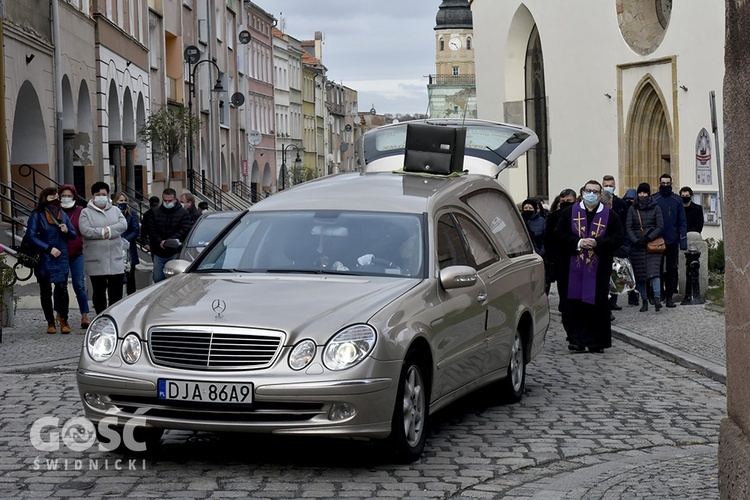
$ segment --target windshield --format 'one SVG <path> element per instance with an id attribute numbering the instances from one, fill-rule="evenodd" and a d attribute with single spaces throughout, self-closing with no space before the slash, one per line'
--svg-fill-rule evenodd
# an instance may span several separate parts
<path id="1" fill-rule="evenodd" d="M 233 271 L 275 273 L 330 273 L 334 274 L 421 277 L 423 272 L 424 250 L 423 224 L 421 216 L 410 214 L 347 211 L 281 211 L 277 212 L 249 212 L 227 233 L 204 253 L 194 270 L 201 272 Z"/>

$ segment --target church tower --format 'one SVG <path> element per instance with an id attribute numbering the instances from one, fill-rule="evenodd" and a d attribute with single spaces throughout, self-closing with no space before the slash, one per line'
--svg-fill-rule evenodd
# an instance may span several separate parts
<path id="1" fill-rule="evenodd" d="M 429 102 L 429 117 L 434 118 L 477 118 L 476 99 L 473 28 L 472 13 L 467 0 L 443 0 L 437 13 L 435 30 L 436 42 L 436 74 L 430 76 L 428 88 Z"/>

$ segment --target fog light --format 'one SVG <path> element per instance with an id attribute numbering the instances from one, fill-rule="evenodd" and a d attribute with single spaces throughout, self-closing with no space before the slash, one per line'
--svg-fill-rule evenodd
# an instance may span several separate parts
<path id="1" fill-rule="evenodd" d="M 349 403 L 334 403 L 331 407 L 330 411 L 328 416 L 329 420 L 336 421 L 344 420 L 352 418 L 356 415 L 356 407 Z"/>
<path id="2" fill-rule="evenodd" d="M 90 406 L 100 410 L 106 410 L 107 406 L 102 400 L 99 394 L 93 393 L 85 393 L 84 396 L 86 403 Z"/>

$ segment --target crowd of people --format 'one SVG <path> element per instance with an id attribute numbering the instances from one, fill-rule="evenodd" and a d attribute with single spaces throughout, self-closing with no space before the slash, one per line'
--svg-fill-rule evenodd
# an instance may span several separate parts
<path id="1" fill-rule="evenodd" d="M 132 207 L 126 194 L 121 191 L 110 196 L 110 185 L 100 181 L 92 184 L 90 191 L 91 197 L 85 204 L 72 184 L 46 188 L 40 192 L 37 205 L 28 219 L 26 238 L 40 253 L 40 260 L 34 271 L 39 286 L 41 306 L 47 323 L 47 333 L 70 333 L 68 283 L 70 278 L 79 308 L 81 330 L 89 326 L 89 300 L 86 288 L 86 275 L 91 283 L 92 304 L 97 315 L 121 299 L 124 286 L 128 295 L 136 291 L 136 265 L 140 262 L 137 244 L 139 240 L 145 251 L 150 251 L 153 259 L 153 282 L 165 279 L 163 269 L 165 264 L 179 255 L 179 245 L 164 245 L 169 240 L 183 241 L 201 213 L 191 193 L 183 193 L 178 202 L 176 190 L 170 188 L 164 189 L 161 199 L 155 196 L 149 199 L 150 206 L 141 219 Z"/>
<path id="2" fill-rule="evenodd" d="M 547 290 L 556 282 L 563 325 L 571 351 L 600 353 L 611 346 L 611 323 L 615 318 L 612 311 L 621 310 L 617 293 L 611 290 L 610 283 L 614 259 L 629 259 L 637 286 L 628 295 L 628 305 L 640 306 L 640 312 L 648 312 L 650 304 L 658 313 L 664 305 L 669 308 L 676 307 L 673 297 L 677 290 L 679 250 L 687 250 L 687 232 L 694 231 L 700 233 L 703 228 L 703 207 L 693 202 L 693 190 L 686 185 L 679 190 L 679 195 L 673 192 L 672 177 L 665 173 L 660 177 L 658 191 L 654 192 L 648 183 L 642 182 L 634 189 L 628 189 L 623 199 L 617 196 L 615 178 L 606 174 L 601 181 L 589 180 L 578 192 L 569 188 L 562 190 L 552 203 L 548 213 L 538 200 L 527 199 L 519 206 L 536 251 L 544 258 Z"/>

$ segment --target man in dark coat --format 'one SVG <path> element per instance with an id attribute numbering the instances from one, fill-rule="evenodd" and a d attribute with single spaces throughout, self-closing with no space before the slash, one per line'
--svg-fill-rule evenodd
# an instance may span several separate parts
<path id="1" fill-rule="evenodd" d="M 162 204 L 153 211 L 153 219 L 148 226 L 148 235 L 150 248 L 153 258 L 153 279 L 154 283 L 164 280 L 165 276 L 163 272 L 164 265 L 169 261 L 175 259 L 179 254 L 179 248 L 173 248 L 165 247 L 165 240 L 174 239 L 183 242 L 191 227 L 189 216 L 187 212 L 177 200 L 176 191 L 170 187 L 162 192 Z"/>
<path id="2" fill-rule="evenodd" d="M 671 175 L 664 173 L 660 178 L 660 185 L 659 192 L 653 196 L 654 201 L 658 204 L 661 210 L 664 223 L 664 229 L 662 235 L 665 241 L 666 248 L 662 255 L 662 283 L 664 292 L 662 296 L 666 301 L 666 306 L 670 308 L 677 307 L 672 298 L 677 285 L 679 258 L 679 250 L 687 250 L 687 226 L 684 207 L 681 197 L 672 192 L 672 179 Z"/>
<path id="3" fill-rule="evenodd" d="M 569 256 L 568 267 L 562 265 L 558 272 L 558 289 L 561 295 L 566 294 L 562 315 L 563 325 L 568 335 L 569 349 L 575 352 L 583 352 L 588 348 L 590 352 L 600 353 L 611 345 L 610 309 L 608 299 L 610 278 L 614 253 L 624 242 L 623 228 L 618 216 L 600 202 L 602 187 L 597 180 L 589 180 L 582 190 L 582 201 L 562 210 L 555 232 L 562 251 Z"/>
<path id="4" fill-rule="evenodd" d="M 616 195 L 616 185 L 615 178 L 611 175 L 603 175 L 602 186 L 603 190 L 612 193 L 612 199 L 611 208 L 618 216 L 624 229 L 626 223 L 629 207 L 627 203 Z M 617 304 L 618 294 L 610 294 L 610 308 L 613 310 L 620 310 L 623 308 Z"/>
<path id="5" fill-rule="evenodd" d="M 680 189 L 680 193 L 685 211 L 686 219 L 686 226 L 687 232 L 696 232 L 701 233 L 704 225 L 704 215 L 702 206 L 692 201 L 693 191 L 689 186 L 685 186 Z"/>

